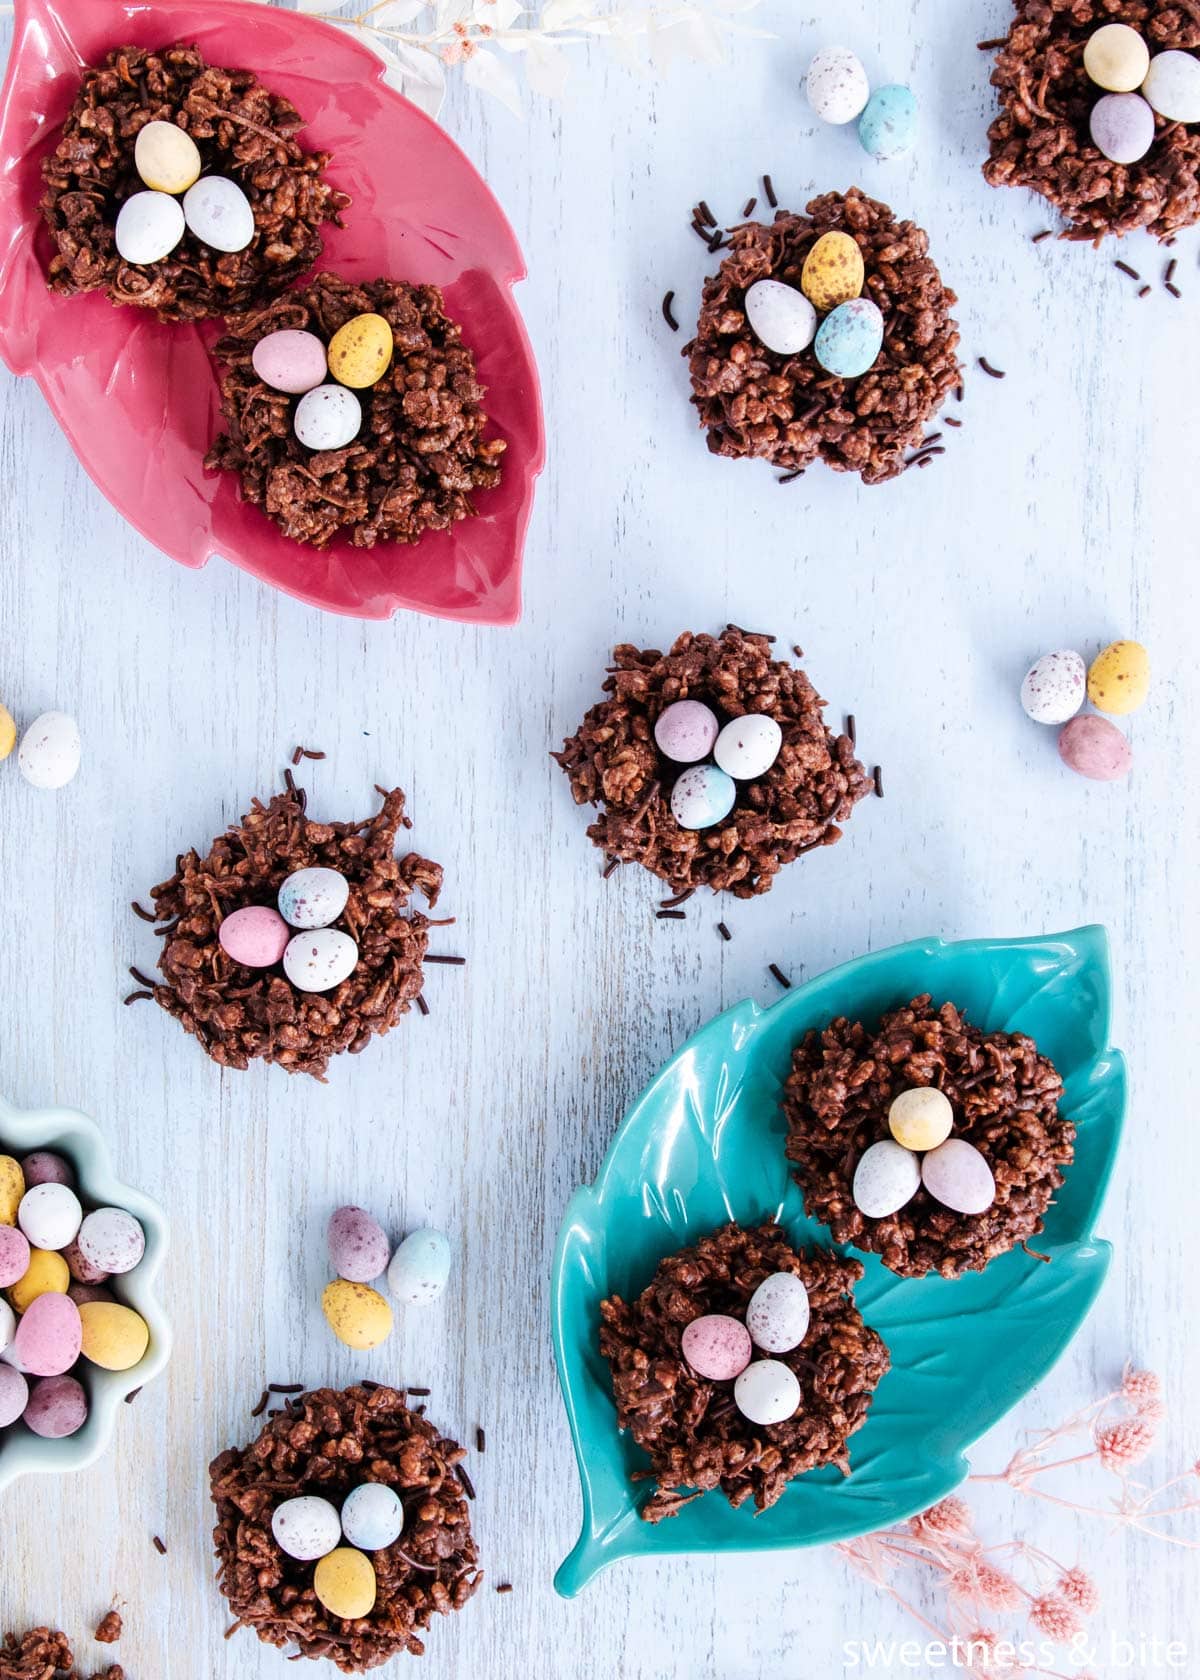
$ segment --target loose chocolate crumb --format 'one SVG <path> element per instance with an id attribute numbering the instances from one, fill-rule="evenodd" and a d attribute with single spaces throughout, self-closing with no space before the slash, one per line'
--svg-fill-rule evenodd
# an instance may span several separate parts
<path id="1" fill-rule="evenodd" d="M 985 357 L 981 356 L 977 358 L 977 365 L 989 376 L 997 380 L 1005 378 L 1006 374 L 1003 370 L 999 370 L 989 363 Z"/>
<path id="2" fill-rule="evenodd" d="M 763 191 L 769 206 L 773 209 L 778 208 L 778 200 L 772 180 L 771 174 L 765 174 L 762 179 L 763 183 Z"/>
<path id="3" fill-rule="evenodd" d="M 159 1535 L 153 1535 L 152 1540 L 154 1547 L 160 1556 L 166 1556 L 168 1548 Z"/>
<path id="4" fill-rule="evenodd" d="M 0 1642 L 0 1680 L 66 1680 L 83 1680 L 82 1673 L 76 1669 L 74 1656 L 69 1640 L 61 1631 L 41 1626 L 20 1635 L 10 1632 Z M 93 1676 L 91 1680 L 126 1680 L 121 1664 L 112 1664 Z"/>
<path id="5" fill-rule="evenodd" d="M 757 196 L 751 196 L 744 205 L 741 214 L 743 219 L 748 219 L 751 215 L 756 207 L 757 203 Z"/>
<path id="6" fill-rule="evenodd" d="M 121 1614 L 115 1609 L 110 1609 L 105 1615 L 95 1630 L 94 1637 L 95 1642 L 103 1644 L 111 1644 L 119 1641 L 123 1631 L 123 1624 Z"/>
<path id="7" fill-rule="evenodd" d="M 872 776 L 876 798 L 884 798 L 882 768 L 877 764 L 873 769 Z"/>
<path id="8" fill-rule="evenodd" d="M 1044 229 L 1032 236 L 1031 242 L 1035 244 L 1040 243 L 1049 238 L 1053 237 L 1053 229 Z"/>
<path id="9" fill-rule="evenodd" d="M 725 942 L 731 941 L 732 935 L 727 925 L 724 921 L 720 921 L 716 924 L 718 933 Z"/>
<path id="10" fill-rule="evenodd" d="M 143 921 L 149 923 L 153 923 L 157 919 L 153 914 L 142 907 L 140 903 L 136 901 L 131 901 L 130 908 L 137 917 Z"/>
<path id="11" fill-rule="evenodd" d="M 477 1426 L 475 1436 L 476 1449 L 478 1453 L 483 1454 L 486 1452 L 486 1435 L 483 1426 Z"/>
<path id="12" fill-rule="evenodd" d="M 1113 266 L 1132 279 L 1138 281 L 1141 277 L 1139 272 L 1130 265 L 1122 260 L 1118 260 L 1114 262 Z"/>
<path id="13" fill-rule="evenodd" d="M 426 953 L 424 960 L 427 963 L 448 966 L 466 966 L 467 959 L 462 956 Z"/>
<path id="14" fill-rule="evenodd" d="M 151 990 L 137 990 L 125 996 L 122 1001 L 125 1006 L 129 1006 L 138 1001 L 147 1000 L 154 1001 L 155 993 Z"/>
<path id="15" fill-rule="evenodd" d="M 512 1583 L 505 1582 L 497 1585 L 495 1590 L 498 1595 L 503 1595 L 511 1593 L 514 1589 Z"/>
<path id="16" fill-rule="evenodd" d="M 1172 283 L 1166 282 L 1164 288 L 1169 294 L 1176 298 L 1181 298 L 1182 294 L 1180 288 Z"/>
<path id="17" fill-rule="evenodd" d="M 669 290 L 664 296 L 661 307 L 663 316 L 666 323 L 673 332 L 679 330 L 679 323 L 674 315 L 672 307 L 675 295 L 674 290 Z"/>
<path id="18" fill-rule="evenodd" d="M 785 989 L 791 989 L 793 985 L 791 981 L 778 965 L 772 962 L 768 966 L 768 971 L 777 982 Z"/>
<path id="19" fill-rule="evenodd" d="M 656 912 L 656 919 L 663 920 L 687 920 L 686 913 L 680 910 L 660 910 Z"/>
<path id="20" fill-rule="evenodd" d="M 305 1385 L 301 1383 L 290 1383 L 286 1384 L 274 1383 L 268 1383 L 268 1393 L 284 1396 L 302 1394 L 305 1390 Z"/>
<path id="21" fill-rule="evenodd" d="M 270 1402 L 270 1397 L 269 1390 L 264 1388 L 259 1401 L 250 1413 L 251 1418 L 257 1418 L 265 1412 Z"/>

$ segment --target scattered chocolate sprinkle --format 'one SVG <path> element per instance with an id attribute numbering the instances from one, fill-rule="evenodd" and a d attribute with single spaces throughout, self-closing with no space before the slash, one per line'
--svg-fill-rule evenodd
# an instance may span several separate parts
<path id="1" fill-rule="evenodd" d="M 698 219 L 705 223 L 710 227 L 715 227 L 718 221 L 705 200 L 701 199 L 698 206 Z"/>
<path id="2" fill-rule="evenodd" d="M 1038 244 L 1053 236 L 1053 229 L 1045 229 L 1032 236 L 1031 243 Z"/>
<path id="3" fill-rule="evenodd" d="M 732 935 L 727 925 L 724 921 L 717 922 L 717 930 L 722 939 L 727 942 L 731 941 Z"/>
<path id="4" fill-rule="evenodd" d="M 698 217 L 695 217 L 690 225 L 693 231 L 707 244 L 711 236 L 710 230 L 702 223 Z"/>
<path id="5" fill-rule="evenodd" d="M 753 212 L 757 204 L 757 196 L 751 196 L 743 207 L 742 214 L 743 219 L 748 218 Z"/>
<path id="6" fill-rule="evenodd" d="M 297 792 L 297 785 L 292 770 L 289 768 L 284 771 L 284 780 L 288 793 L 294 798 Z"/>
<path id="7" fill-rule="evenodd" d="M 1144 298 L 1150 294 L 1152 290 L 1151 286 L 1147 284 L 1142 286 L 1137 294 L 1138 298 Z"/>
<path id="8" fill-rule="evenodd" d="M 475 1436 L 476 1449 L 478 1453 L 482 1454 L 486 1452 L 486 1435 L 483 1426 L 477 1426 Z"/>
<path id="9" fill-rule="evenodd" d="M 873 770 L 872 776 L 876 798 L 884 798 L 882 770 L 880 766 L 876 765 Z"/>
<path id="10" fill-rule="evenodd" d="M 956 400 L 961 403 L 964 399 L 965 393 L 965 381 L 960 377 L 954 393 Z"/>
<path id="11" fill-rule="evenodd" d="M 327 755 L 325 751 L 305 748 L 300 748 L 302 758 L 312 761 L 322 761 L 326 759 Z"/>
<path id="12" fill-rule="evenodd" d="M 1116 260 L 1112 266 L 1135 281 L 1140 280 L 1140 275 L 1138 271 L 1130 265 L 1122 260 Z"/>
<path id="13" fill-rule="evenodd" d="M 137 990 L 125 996 L 122 1001 L 127 1007 L 137 1001 L 146 1000 L 154 1001 L 154 992 L 149 990 Z"/>
<path id="14" fill-rule="evenodd" d="M 944 424 L 957 429 L 961 429 L 963 422 L 956 418 L 947 415 L 944 419 Z"/>
<path id="15" fill-rule="evenodd" d="M 935 431 L 924 438 L 921 447 L 922 451 L 937 442 L 943 435 L 941 431 Z"/>
<path id="16" fill-rule="evenodd" d="M 981 356 L 977 358 L 977 365 L 989 376 L 995 379 L 1002 379 L 1006 377 L 1006 373 L 1002 370 L 1000 370 L 991 365 L 985 357 Z"/>
<path id="17" fill-rule="evenodd" d="M 785 989 L 791 989 L 793 985 L 791 981 L 778 965 L 772 962 L 768 966 L 768 971 L 777 982 Z"/>
<path id="18" fill-rule="evenodd" d="M 671 330 L 679 331 L 679 323 L 673 313 L 672 306 L 675 295 L 674 290 L 668 290 L 664 296 L 661 307 L 664 319 Z"/>
<path id="19" fill-rule="evenodd" d="M 695 894 L 695 888 L 689 887 L 672 897 L 662 900 L 660 907 L 664 910 L 674 909 L 688 900 Z"/>
<path id="20" fill-rule="evenodd" d="M 805 468 L 798 468 L 778 477 L 777 482 L 780 484 L 789 484 L 805 474 Z"/>
<path id="21" fill-rule="evenodd" d="M 460 956 L 430 953 L 425 953 L 424 962 L 431 964 L 438 964 L 448 966 L 465 966 L 467 961 L 465 957 Z"/>
<path id="22" fill-rule="evenodd" d="M 1168 264 L 1163 277 L 1165 283 L 1170 283 L 1173 279 L 1178 267 L 1178 260 L 1173 258 Z"/>
<path id="23" fill-rule="evenodd" d="M 1001 37 L 981 41 L 976 43 L 978 49 L 982 51 L 989 51 L 998 49 L 1006 44 L 1007 37 Z"/>
<path id="24" fill-rule="evenodd" d="M 847 714 L 845 732 L 852 746 L 856 746 L 857 741 L 856 726 L 856 719 L 854 714 Z"/>
<path id="25" fill-rule="evenodd" d="M 137 917 L 143 921 L 149 923 L 155 922 L 157 918 L 150 912 L 145 909 L 136 900 L 131 902 L 130 908 Z"/>
<path id="26" fill-rule="evenodd" d="M 778 207 L 778 201 L 770 174 L 765 174 L 762 179 L 763 183 L 763 191 L 769 205 L 773 209 Z"/>
<path id="27" fill-rule="evenodd" d="M 300 1394 L 305 1391 L 305 1385 L 301 1383 L 292 1383 L 286 1384 L 268 1383 L 268 1393 L 279 1395 L 291 1395 Z"/>
<path id="28" fill-rule="evenodd" d="M 708 249 L 711 254 L 723 248 L 725 243 L 724 235 L 721 230 L 717 230 L 708 242 Z"/>
<path id="29" fill-rule="evenodd" d="M 1047 1263 L 1051 1263 L 1051 1256 L 1032 1249 L 1027 1241 L 1022 1241 L 1020 1246 L 1029 1257 L 1034 1258 L 1042 1262 Z"/>
<path id="30" fill-rule="evenodd" d="M 910 458 L 908 465 L 924 465 L 930 458 L 946 454 L 946 447 L 938 445 L 927 448 L 923 447 L 917 454 Z"/>
<path id="31" fill-rule="evenodd" d="M 621 860 L 615 856 L 608 859 L 602 874 L 602 879 L 607 880 L 613 875 L 620 866 Z"/>
<path id="32" fill-rule="evenodd" d="M 498 1595 L 510 1594 L 514 1590 L 512 1583 L 505 1582 L 497 1585 L 495 1590 Z"/>
<path id="33" fill-rule="evenodd" d="M 1181 290 L 1172 283 L 1166 282 L 1164 288 L 1169 294 L 1178 299 L 1182 296 Z"/>
<path id="34" fill-rule="evenodd" d="M 291 764 L 294 768 L 299 765 L 303 757 L 303 747 L 297 746 L 294 750 L 291 760 Z"/>
<path id="35" fill-rule="evenodd" d="M 663 920 L 687 920 L 686 913 L 680 910 L 660 910 L 656 912 L 656 919 Z"/>
<path id="36" fill-rule="evenodd" d="M 269 1403 L 269 1390 L 264 1387 L 259 1401 L 250 1414 L 251 1418 L 257 1418 L 265 1412 Z"/>
<path id="37" fill-rule="evenodd" d="M 132 1404 L 138 1397 L 143 1389 L 139 1386 L 127 1394 L 124 1398 L 125 1404 Z"/>
<path id="38" fill-rule="evenodd" d="M 774 643 L 779 639 L 774 634 L 762 632 L 751 632 L 741 625 L 731 622 L 726 625 L 726 630 L 747 638 L 764 642 L 769 645 Z"/>
<path id="39" fill-rule="evenodd" d="M 367 1379 L 362 1379 L 359 1384 L 366 1392 L 371 1393 L 375 1392 L 382 1386 L 379 1382 Z"/>
<path id="40" fill-rule="evenodd" d="M 122 1617 L 116 1609 L 110 1609 L 105 1615 L 95 1630 L 93 1638 L 97 1643 L 106 1644 L 116 1643 L 120 1640 L 123 1629 Z"/>
<path id="41" fill-rule="evenodd" d="M 476 1499 L 476 1489 L 470 1476 L 464 1465 L 460 1463 L 455 1466 L 455 1471 L 468 1498 L 472 1500 Z"/>
<path id="42" fill-rule="evenodd" d="M 129 966 L 128 972 L 134 980 L 135 980 L 141 985 L 152 989 L 156 982 L 152 979 L 148 977 L 135 966 Z"/>
<path id="43" fill-rule="evenodd" d="M 421 1398 L 426 1398 L 430 1396 L 432 1391 L 429 1387 L 407 1385 L 405 1391 L 407 1394 Z"/>
<path id="44" fill-rule="evenodd" d="M 154 1547 L 161 1557 L 167 1555 L 167 1546 L 160 1536 L 154 1534 L 152 1541 Z"/>
<path id="45" fill-rule="evenodd" d="M 419 1012 L 423 1016 L 428 1016 L 430 1012 L 430 1008 L 422 993 L 418 993 L 414 1001 Z"/>

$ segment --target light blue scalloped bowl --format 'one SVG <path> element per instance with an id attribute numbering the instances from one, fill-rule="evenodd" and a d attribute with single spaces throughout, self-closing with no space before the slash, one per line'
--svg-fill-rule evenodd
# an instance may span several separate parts
<path id="1" fill-rule="evenodd" d="M 40 1148 L 60 1152 L 72 1162 L 77 1173 L 79 1194 L 86 1204 L 121 1206 L 141 1222 L 147 1239 L 144 1257 L 135 1270 L 108 1285 L 116 1296 L 143 1316 L 150 1330 L 149 1347 L 139 1364 L 126 1372 L 109 1372 L 81 1361 L 75 1372 L 89 1395 L 89 1415 L 81 1431 L 60 1441 L 39 1438 L 20 1423 L 0 1432 L 0 1493 L 22 1474 L 68 1472 L 89 1466 L 108 1449 L 124 1399 L 160 1374 L 168 1362 L 172 1340 L 169 1322 L 156 1296 L 156 1282 L 168 1245 L 168 1224 L 162 1209 L 146 1195 L 121 1183 L 114 1174 L 107 1145 L 96 1123 L 82 1112 L 58 1107 L 23 1111 L 10 1106 L 0 1095 L 0 1152 L 21 1156 Z"/>
<path id="2" fill-rule="evenodd" d="M 552 1328 L 556 1360 L 579 1468 L 585 1514 L 580 1539 L 555 1576 L 557 1591 L 572 1597 L 601 1569 L 625 1557 L 772 1550 L 835 1542 L 901 1521 L 943 1497 L 967 1474 L 966 1450 L 1048 1372 L 1076 1332 L 1100 1291 L 1112 1251 L 1092 1234 L 1115 1160 L 1126 1104 L 1126 1069 L 1121 1053 L 1110 1048 L 1110 973 L 1106 933 L 1096 926 L 1042 938 L 958 942 L 920 941 L 861 957 L 789 992 L 769 1009 L 746 1000 L 710 1022 L 680 1050 L 628 1112 L 593 1185 L 575 1192 L 559 1234 L 552 1279 Z M 768 1512 L 732 1508 L 717 1490 L 656 1525 L 641 1522 L 637 1510 L 651 1490 L 630 1477 L 649 1462 L 617 1424 L 608 1369 L 597 1348 L 599 1303 L 613 1291 L 631 1299 L 647 1284 L 658 1261 L 729 1219 L 749 1224 L 774 1214 L 797 1243 L 830 1242 L 828 1230 L 807 1216 L 785 1159 L 780 1095 L 794 1046 L 804 1032 L 842 1014 L 870 1020 L 924 992 L 956 1004 L 984 1030 L 1019 1030 L 1032 1036 L 1065 1077 L 1062 1111 L 1078 1125 L 1076 1154 L 1037 1243 L 1050 1265 L 1017 1250 L 958 1280 L 898 1278 L 868 1254 L 857 1298 L 866 1321 L 883 1335 L 893 1359 L 864 1426 L 850 1442 L 851 1474 L 824 1468 L 796 1480 Z"/>

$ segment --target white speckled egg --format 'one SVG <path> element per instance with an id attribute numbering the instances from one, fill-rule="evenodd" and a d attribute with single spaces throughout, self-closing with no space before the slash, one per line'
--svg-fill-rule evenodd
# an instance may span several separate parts
<path id="1" fill-rule="evenodd" d="M 807 1289 L 802 1279 L 792 1272 L 778 1272 L 767 1277 L 754 1291 L 746 1310 L 746 1324 L 755 1346 L 765 1351 L 775 1353 L 788 1352 L 799 1346 L 807 1333 L 810 1317 L 810 1307 Z"/>
<path id="2" fill-rule="evenodd" d="M 924 1156 L 921 1166 L 921 1177 L 926 1189 L 942 1205 L 965 1215 L 980 1214 L 991 1206 L 995 1198 L 995 1181 L 990 1167 L 981 1153 L 964 1138 L 948 1138 L 944 1143 Z"/>
<path id="3" fill-rule="evenodd" d="M 859 1211 L 869 1218 L 885 1218 L 898 1211 L 908 1203 L 916 1193 L 921 1181 L 920 1164 L 916 1155 L 893 1140 L 885 1139 L 874 1143 L 864 1152 L 855 1169 L 852 1191 L 855 1204 Z"/>
<path id="4" fill-rule="evenodd" d="M 890 84 L 873 90 L 858 123 L 858 137 L 865 151 L 878 161 L 891 161 L 908 153 L 915 143 L 917 122 L 917 102 L 909 87 L 899 84 Z"/>
<path id="5" fill-rule="evenodd" d="M 358 961 L 358 946 L 349 935 L 339 930 L 326 927 L 312 929 L 295 935 L 289 942 L 283 954 L 284 972 L 289 980 L 298 990 L 309 993 L 326 992 L 341 984 L 353 971 Z"/>
<path id="6" fill-rule="evenodd" d="M 747 289 L 744 300 L 745 313 L 751 329 L 762 344 L 769 350 L 782 355 L 793 355 L 805 350 L 812 341 L 817 329 L 817 315 L 812 303 L 799 289 L 775 280 L 758 280 Z"/>
<path id="7" fill-rule="evenodd" d="M 255 233 L 254 213 L 249 200 L 237 183 L 223 176 L 207 176 L 200 179 L 184 193 L 183 211 L 187 227 L 195 237 L 210 248 L 224 252 L 238 252 L 250 245 Z"/>
<path id="8" fill-rule="evenodd" d="M 347 1542 L 363 1551 L 378 1551 L 390 1546 L 399 1538 L 404 1526 L 404 1509 L 401 1499 L 391 1487 L 381 1483 L 367 1482 L 352 1490 L 343 1503 L 341 1513 L 341 1528 Z"/>
<path id="9" fill-rule="evenodd" d="M 388 1288 L 395 1299 L 406 1305 L 418 1306 L 430 1304 L 440 1296 L 446 1286 L 451 1265 L 451 1247 L 448 1237 L 441 1231 L 431 1228 L 423 1228 L 410 1233 L 401 1243 L 392 1258 L 387 1271 Z"/>
<path id="10" fill-rule="evenodd" d="M 936 1086 L 914 1086 L 900 1092 L 891 1103 L 888 1116 L 889 1128 L 895 1141 L 908 1150 L 922 1152 L 938 1147 L 952 1132 L 954 1121 L 953 1107 L 945 1094 Z"/>
<path id="11" fill-rule="evenodd" d="M 16 1316 L 13 1309 L 6 1300 L 0 1297 L 0 1354 L 12 1344 L 16 1325 Z"/>
<path id="12" fill-rule="evenodd" d="M 282 329 L 266 335 L 255 344 L 251 359 L 255 373 L 272 389 L 296 395 L 305 393 L 321 384 L 327 375 L 327 356 L 325 344 L 313 333 L 296 329 Z"/>
<path id="13" fill-rule="evenodd" d="M 42 1183 L 26 1192 L 18 1208 L 18 1225 L 33 1248 L 57 1252 L 67 1247 L 79 1232 L 83 1214 L 79 1199 L 69 1186 L 55 1183 Z"/>
<path id="14" fill-rule="evenodd" d="M 300 1496 L 282 1502 L 272 1513 L 271 1526 L 275 1541 L 288 1556 L 299 1561 L 311 1561 L 326 1556 L 338 1546 L 342 1537 L 342 1526 L 338 1511 L 328 1500 L 317 1496 Z"/>
<path id="15" fill-rule="evenodd" d="M 752 780 L 765 774 L 775 763 L 782 746 L 782 730 L 774 718 L 764 714 L 746 714 L 727 723 L 718 735 L 714 748 L 714 755 L 717 765 L 730 776 L 739 780 Z"/>
<path id="16" fill-rule="evenodd" d="M 1137 90 L 1144 80 L 1150 65 L 1149 49 L 1142 35 L 1128 24 L 1108 23 L 1096 29 L 1085 44 L 1083 56 L 1084 69 L 1094 84 L 1109 92 L 1127 92 Z"/>
<path id="17" fill-rule="evenodd" d="M 1168 50 L 1153 56 L 1142 88 L 1142 94 L 1153 110 L 1167 120 L 1188 123 L 1200 122 L 1200 61 L 1192 53 L 1181 50 Z"/>
<path id="18" fill-rule="evenodd" d="M 140 1222 L 125 1210 L 112 1207 L 94 1209 L 84 1217 L 77 1236 L 78 1249 L 85 1262 L 96 1272 L 112 1275 L 122 1275 L 133 1270 L 140 1263 L 145 1251 L 145 1234 Z"/>
<path id="19" fill-rule="evenodd" d="M 868 297 L 857 297 L 839 305 L 826 316 L 818 330 L 814 345 L 815 358 L 827 372 L 846 379 L 857 378 L 869 371 L 879 356 L 884 336 L 883 316 L 877 305 Z"/>
<path id="20" fill-rule="evenodd" d="M 868 101 L 870 90 L 866 72 L 856 55 L 846 47 L 835 46 L 819 50 L 809 65 L 805 85 L 808 101 L 815 114 L 823 121 L 837 125 L 848 123 L 860 115 Z"/>
<path id="21" fill-rule="evenodd" d="M 80 767 L 81 743 L 78 727 L 73 718 L 59 711 L 49 711 L 36 718 L 23 735 L 18 752 L 18 766 L 26 781 L 35 787 L 43 789 L 59 789 L 71 781 Z"/>
<path id="22" fill-rule="evenodd" d="M 1020 696 L 1021 704 L 1028 717 L 1034 722 L 1051 725 L 1062 724 L 1077 713 L 1085 698 L 1087 670 L 1082 657 L 1072 650 L 1060 650 L 1042 655 L 1031 667 L 1022 681 Z"/>
<path id="23" fill-rule="evenodd" d="M 151 264 L 166 256 L 177 246 L 185 231 L 185 217 L 179 202 L 168 194 L 155 191 L 136 192 L 122 204 L 115 223 L 114 238 L 118 253 L 124 261 L 137 265 Z"/>
<path id="24" fill-rule="evenodd" d="M 674 762 L 689 764 L 703 760 L 711 752 L 720 728 L 719 721 L 710 707 L 697 700 L 680 700 L 667 705 L 654 724 L 655 741 L 660 751 Z"/>
<path id="25" fill-rule="evenodd" d="M 292 873 L 281 884 L 278 894 L 278 908 L 285 921 L 293 927 L 308 929 L 327 927 L 341 915 L 348 901 L 349 887 L 346 878 L 337 871 L 326 867 L 309 867 Z"/>
<path id="26" fill-rule="evenodd" d="M 671 810 L 680 827 L 689 830 L 700 830 L 716 825 L 725 819 L 733 807 L 736 797 L 736 787 L 731 777 L 716 765 L 698 764 L 684 771 L 676 782 L 671 795 Z"/>
<path id="27" fill-rule="evenodd" d="M 794 1415 L 801 1402 L 801 1392 L 799 1380 L 789 1366 L 778 1360 L 757 1360 L 748 1365 L 735 1381 L 734 1396 L 737 1407 L 750 1422 L 765 1427 L 788 1420 Z"/>
<path id="28" fill-rule="evenodd" d="M 1105 95 L 1096 102 L 1089 119 L 1091 139 L 1104 156 L 1116 163 L 1126 165 L 1139 161 L 1150 149 L 1155 136 L 1154 113 L 1146 100 L 1136 93 L 1114 93 Z"/>
<path id="29" fill-rule="evenodd" d="M 301 396 L 294 415 L 293 428 L 299 441 L 313 451 L 324 451 L 342 448 L 354 440 L 362 426 L 362 407 L 354 392 L 340 385 L 321 385 Z"/>
<path id="30" fill-rule="evenodd" d="M 752 1355 L 751 1337 L 746 1324 L 728 1314 L 705 1314 L 689 1322 L 681 1334 L 681 1350 L 688 1365 L 702 1378 L 712 1381 L 729 1381 L 735 1379 L 750 1362 Z"/>
<path id="31" fill-rule="evenodd" d="M 134 148 L 134 163 L 138 174 L 147 188 L 172 195 L 183 193 L 199 178 L 202 165 L 201 155 L 192 137 L 174 122 L 157 120 L 145 124 L 137 133 Z"/>

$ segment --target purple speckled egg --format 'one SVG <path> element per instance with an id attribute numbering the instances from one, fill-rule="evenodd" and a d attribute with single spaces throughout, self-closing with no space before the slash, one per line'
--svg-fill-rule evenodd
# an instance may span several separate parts
<path id="1" fill-rule="evenodd" d="M 23 1416 L 25 1424 L 36 1434 L 47 1439 L 60 1439 L 75 1434 L 85 1423 L 88 1413 L 87 1395 L 78 1380 L 68 1375 L 58 1375 L 43 1379 L 34 1385 Z"/>
<path id="2" fill-rule="evenodd" d="M 6 1428 L 20 1418 L 25 1410 L 29 1393 L 27 1379 L 11 1365 L 0 1363 L 0 1429 Z"/>
<path id="3" fill-rule="evenodd" d="M 361 1207 L 347 1205 L 337 1209 L 330 1218 L 327 1231 L 328 1248 L 331 1265 L 336 1275 L 350 1282 L 370 1284 L 386 1271 L 391 1253 L 387 1236 L 374 1218 Z"/>
<path id="4" fill-rule="evenodd" d="M 78 1237 L 61 1252 L 67 1264 L 72 1278 L 76 1283 L 87 1284 L 100 1284 L 106 1282 L 111 1274 L 94 1264 L 81 1252 Z"/>
<path id="5" fill-rule="evenodd" d="M 126 1211 L 113 1207 L 102 1207 L 86 1215 L 81 1225 L 77 1240 L 79 1255 L 97 1275 L 84 1281 L 102 1282 L 102 1275 L 121 1275 L 133 1270 L 141 1261 L 145 1250 L 145 1234 L 139 1222 Z"/>
<path id="6" fill-rule="evenodd" d="M 327 357 L 325 344 L 316 335 L 302 330 L 286 329 L 273 332 L 258 341 L 252 352 L 252 365 L 259 378 L 272 389 L 290 394 L 302 394 L 322 384 L 327 374 Z"/>
<path id="7" fill-rule="evenodd" d="M 1103 781 L 1112 781 L 1124 778 L 1131 771 L 1133 759 L 1131 746 L 1119 729 L 1105 718 L 1091 714 L 1073 717 L 1061 731 L 1058 740 L 1058 750 L 1064 764 L 1086 778 Z"/>
<path id="8" fill-rule="evenodd" d="M 1139 161 L 1150 149 L 1155 137 L 1155 117 L 1150 104 L 1138 93 L 1108 93 L 1096 102 L 1089 119 L 1089 128 L 1092 141 L 1105 157 L 1118 164 L 1127 165 Z"/>
<path id="9" fill-rule="evenodd" d="M 6 1288 L 18 1282 L 28 1269 L 31 1249 L 28 1240 L 20 1230 L 15 1227 L 0 1225 L 0 1288 Z"/>
<path id="10" fill-rule="evenodd" d="M 926 1190 L 942 1205 L 965 1216 L 985 1212 L 995 1200 L 995 1182 L 991 1169 L 983 1155 L 965 1139 L 952 1137 L 924 1155 L 921 1165 L 921 1177 Z"/>
<path id="11" fill-rule="evenodd" d="M 58 1376 L 68 1371 L 81 1356 L 82 1330 L 79 1308 L 66 1295 L 49 1292 L 32 1300 L 17 1326 L 14 1344 L 22 1369 L 37 1377 Z"/>
<path id="12" fill-rule="evenodd" d="M 699 1376 L 712 1381 L 732 1381 L 749 1365 L 753 1350 L 750 1333 L 745 1324 L 729 1315 L 712 1314 L 702 1316 L 690 1322 L 682 1332 L 681 1345 L 684 1358 Z"/>
<path id="13" fill-rule="evenodd" d="M 67 1296 L 79 1307 L 92 1302 L 113 1303 L 116 1299 L 112 1292 L 98 1283 L 74 1282 L 68 1287 Z"/>
<path id="14" fill-rule="evenodd" d="M 284 920 L 272 906 L 247 906 L 232 913 L 223 920 L 219 932 L 219 943 L 232 960 L 248 968 L 265 968 L 280 962 L 291 934 Z"/>
<path id="15" fill-rule="evenodd" d="M 35 1151 L 24 1158 L 21 1163 L 27 1189 L 45 1183 L 54 1183 L 73 1187 L 75 1183 L 75 1173 L 69 1162 L 59 1154 L 49 1151 Z"/>
<path id="16" fill-rule="evenodd" d="M 701 701 L 681 700 L 668 705 L 660 715 L 654 726 L 655 741 L 660 751 L 673 762 L 688 764 L 701 762 L 712 751 L 720 729 L 719 721 L 714 712 Z"/>

